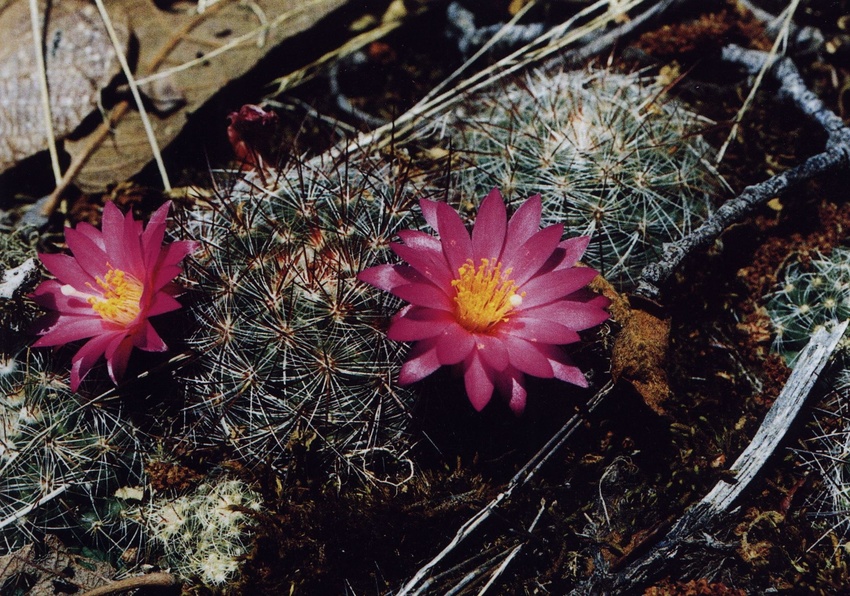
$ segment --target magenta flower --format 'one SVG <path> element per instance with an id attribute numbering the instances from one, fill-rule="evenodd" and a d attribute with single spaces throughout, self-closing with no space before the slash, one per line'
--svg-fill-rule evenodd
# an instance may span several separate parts
<path id="1" fill-rule="evenodd" d="M 180 241 L 162 246 L 170 203 L 166 203 L 154 213 L 143 232 L 142 221 L 134 221 L 131 212 L 124 216 L 112 202 L 104 206 L 102 232 L 87 223 L 80 223 L 75 229 L 67 228 L 64 236 L 73 256 L 61 254 L 39 254 L 42 263 L 58 279 L 45 281 L 33 293 L 34 301 L 53 312 L 34 347 L 57 346 L 91 337 L 72 358 L 71 387 L 74 391 L 99 358 L 105 355 L 110 376 L 116 384 L 123 374 L 133 346 L 148 351 L 165 351 L 167 347 L 150 323 L 150 317 L 181 308 L 175 297 L 179 288 L 171 281 L 181 272 L 180 261 L 195 249 L 196 242 Z"/>
<path id="2" fill-rule="evenodd" d="M 482 202 L 471 237 L 458 214 L 446 204 L 422 199 L 420 203 L 426 222 L 439 233 L 439 238 L 410 229 L 398 233 L 404 244 L 394 243 L 390 247 L 408 265 L 379 265 L 363 271 L 358 278 L 409 302 L 393 319 L 386 335 L 392 340 L 416 342 L 400 372 L 399 381 L 403 386 L 422 379 L 443 365 L 461 365 L 466 391 L 473 407 L 480 411 L 490 400 L 495 387 L 508 399 L 511 409 L 519 415 L 526 405 L 525 375 L 558 379 L 584 387 L 588 381 L 559 346 L 579 341 L 578 331 L 595 326 L 608 319 L 608 300 L 583 288 L 598 274 L 593 269 L 575 266 L 589 242 L 588 236 L 561 240 L 564 225 L 553 225 L 540 230 L 542 203 L 539 195 L 530 197 L 508 222 L 506 208 L 498 189 L 494 189 Z"/>

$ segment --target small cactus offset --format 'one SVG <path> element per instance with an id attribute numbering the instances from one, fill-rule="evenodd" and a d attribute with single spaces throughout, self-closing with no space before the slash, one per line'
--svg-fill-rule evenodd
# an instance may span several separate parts
<path id="1" fill-rule="evenodd" d="M 777 290 L 767 297 L 766 309 L 773 324 L 776 335 L 773 348 L 791 362 L 806 345 L 814 332 L 822 327 L 830 327 L 850 317 L 850 249 L 836 248 L 829 257 L 817 256 L 805 267 L 799 263 L 793 263 L 787 267 L 784 278 Z"/>
<path id="2" fill-rule="evenodd" d="M 845 356 L 842 368 L 832 374 L 832 389 L 817 409 L 816 418 L 817 430 L 815 436 L 805 441 L 805 448 L 795 450 L 800 460 L 812 473 L 821 479 L 820 488 L 810 498 L 809 509 L 814 520 L 824 524 L 827 532 L 835 531 L 840 535 L 845 537 L 850 536 L 850 423 L 850 375 Z"/>
<path id="3" fill-rule="evenodd" d="M 718 179 L 704 158 L 710 149 L 698 134 L 699 124 L 696 116 L 664 97 L 662 87 L 635 74 L 624 75 L 601 71 L 576 71 L 551 74 L 533 73 L 520 82 L 483 94 L 479 94 L 420 133 L 448 136 L 452 153 L 457 161 L 453 181 L 462 197 L 484 196 L 492 187 L 499 187 L 513 207 L 533 193 L 544 197 L 543 224 L 566 223 L 568 234 L 593 236 L 583 260 L 616 285 L 628 288 L 644 266 L 658 257 L 663 244 L 683 237 L 704 220 L 712 208 L 708 197 L 717 190 Z"/>
<path id="4" fill-rule="evenodd" d="M 40 534 L 73 531 L 79 533 L 82 543 L 122 555 L 125 549 L 139 544 L 138 525 L 132 519 L 132 510 L 143 497 L 145 484 L 138 442 L 131 424 L 118 413 L 70 391 L 66 378 L 52 372 L 46 357 L 32 353 L 26 361 L 16 361 L 0 374 L 0 551 L 11 549 Z"/>
<path id="5" fill-rule="evenodd" d="M 235 183 L 231 191 L 210 208 L 197 210 L 189 227 L 202 245 L 188 274 L 198 291 L 198 305 L 192 310 L 200 328 L 189 341 L 199 355 L 197 365 L 185 376 L 190 424 L 196 442 L 223 441 L 232 444 L 244 460 L 286 467 L 293 443 L 316 447 L 351 464 L 350 455 L 374 448 L 384 448 L 401 436 L 413 395 L 395 384 L 405 346 L 386 339 L 384 332 L 387 315 L 398 302 L 355 278 L 361 270 L 387 258 L 388 245 L 396 231 L 410 221 L 412 198 L 395 166 L 359 158 L 358 162 L 326 166 L 319 162 L 302 163 L 272 177 L 249 174 Z"/>
<path id="6" fill-rule="evenodd" d="M 240 480 L 214 479 L 186 495 L 175 498 L 155 498 L 145 511 L 148 532 L 152 545 L 162 550 L 168 565 L 184 578 L 197 580 L 208 586 L 223 586 L 237 575 L 241 562 L 248 553 L 250 544 L 250 526 L 256 524 L 249 512 L 261 510 L 261 498 Z"/>

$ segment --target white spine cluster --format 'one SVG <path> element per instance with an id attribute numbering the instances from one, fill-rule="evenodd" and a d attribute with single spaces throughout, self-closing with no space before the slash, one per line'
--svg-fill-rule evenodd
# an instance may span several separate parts
<path id="1" fill-rule="evenodd" d="M 106 549 L 124 549 L 139 544 L 139 528 L 130 518 L 130 510 L 144 493 L 145 480 L 139 455 L 139 444 L 132 425 L 120 412 L 89 401 L 70 391 L 66 378 L 51 371 L 47 358 L 35 354 L 0 376 L 0 552 L 13 548 L 41 533 L 66 531 L 83 532 L 83 543 Z M 120 491 L 138 487 L 139 499 L 123 498 Z"/>
<path id="2" fill-rule="evenodd" d="M 635 74 L 623 75 L 600 71 L 572 71 L 551 73 L 532 73 L 520 82 L 479 95 L 422 131 L 422 137 L 435 134 L 449 138 L 459 165 L 453 168 L 453 184 L 463 197 L 482 197 L 495 185 L 515 206 L 531 194 L 542 194 L 544 223 L 565 223 L 570 234 L 592 235 L 593 239 L 584 258 L 611 282 L 627 288 L 645 265 L 657 258 L 664 243 L 680 239 L 705 220 L 711 211 L 710 196 L 718 191 L 719 178 L 704 158 L 711 150 L 698 133 L 703 124 L 696 116 L 665 96 L 662 87 Z"/>
<path id="3" fill-rule="evenodd" d="M 813 333 L 823 327 L 829 328 L 850 317 L 850 249 L 836 248 L 828 258 L 817 254 L 805 268 L 798 263 L 789 265 L 777 289 L 767 297 L 766 309 L 774 327 L 775 334 L 774 349 L 791 361 L 808 342 Z"/>
<path id="4" fill-rule="evenodd" d="M 241 559 L 248 553 L 251 526 L 254 522 L 249 512 L 261 510 L 261 498 L 241 481 L 225 479 L 202 485 L 190 494 L 173 499 L 155 499 L 146 513 L 150 535 L 164 549 L 166 560 L 180 575 L 189 579 L 197 579 L 206 585 L 221 586 L 232 580 L 238 573 Z"/>

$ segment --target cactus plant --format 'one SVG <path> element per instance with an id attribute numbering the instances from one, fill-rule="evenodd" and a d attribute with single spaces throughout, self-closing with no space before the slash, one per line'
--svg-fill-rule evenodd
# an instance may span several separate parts
<path id="1" fill-rule="evenodd" d="M 248 552 L 251 520 L 250 511 L 260 511 L 261 505 L 260 497 L 241 481 L 218 478 L 202 485 L 188 494 L 174 498 L 162 496 L 153 500 L 145 510 L 145 518 L 151 540 L 163 550 L 167 564 L 186 579 L 196 579 L 209 586 L 221 586 L 233 579 L 239 569 L 240 561 Z"/>
<path id="2" fill-rule="evenodd" d="M 850 250 L 836 247 L 829 257 L 815 255 L 807 266 L 796 262 L 789 265 L 777 290 L 767 296 L 766 309 L 776 332 L 773 348 L 791 362 L 807 343 L 814 332 L 824 326 L 829 327 L 850 317 Z"/>
<path id="3" fill-rule="evenodd" d="M 850 373 L 845 355 L 842 362 L 831 371 L 831 390 L 818 406 L 815 417 L 817 428 L 815 435 L 806 440 L 804 448 L 794 450 L 800 460 L 812 473 L 820 478 L 819 490 L 814 491 L 807 506 L 816 523 L 826 522 L 828 530 L 844 536 L 850 536 L 850 426 L 847 421 L 850 416 Z"/>
<path id="4" fill-rule="evenodd" d="M 543 224 L 565 223 L 568 235 L 592 235 L 584 260 L 614 284 L 628 288 L 643 267 L 657 257 L 664 243 L 681 238 L 702 222 L 711 211 L 710 195 L 716 191 L 719 179 L 704 158 L 710 149 L 698 134 L 700 124 L 696 116 L 665 96 L 662 87 L 635 74 L 625 75 L 599 71 L 570 71 L 550 73 L 538 72 L 507 86 L 474 96 L 418 133 L 423 141 L 431 134 L 448 141 L 459 164 L 453 171 L 453 183 L 462 196 L 481 196 L 498 186 L 514 208 L 527 196 L 539 193 L 544 197 Z"/>
<path id="5" fill-rule="evenodd" d="M 349 455 L 390 444 L 401 436 L 413 395 L 395 384 L 404 346 L 387 340 L 383 331 L 387 314 L 398 308 L 398 301 L 354 278 L 359 271 L 380 261 L 386 262 L 390 238 L 411 219 L 411 198 L 395 165 L 364 159 L 331 166 L 318 161 L 299 164 L 279 173 L 273 186 L 262 184 L 268 177 L 249 172 L 210 208 L 196 210 L 188 227 L 202 244 L 188 275 L 199 291 L 194 313 L 199 329 L 189 341 L 199 355 L 197 365 L 184 374 L 191 431 L 197 443 L 211 439 L 231 443 L 245 461 L 287 466 L 287 445 L 297 437 L 305 441 L 318 437 L 323 452 L 347 461 Z"/>
<path id="6" fill-rule="evenodd" d="M 47 357 L 31 353 L 25 361 L 18 360 L 0 374 L 0 545 L 0 549 L 10 549 L 43 532 L 71 531 L 84 534 L 81 538 L 84 543 L 108 550 L 114 547 L 120 551 L 138 542 L 138 526 L 129 517 L 129 511 L 144 491 L 144 480 L 138 442 L 131 424 L 119 413 L 70 391 L 67 378 L 52 371 Z"/>

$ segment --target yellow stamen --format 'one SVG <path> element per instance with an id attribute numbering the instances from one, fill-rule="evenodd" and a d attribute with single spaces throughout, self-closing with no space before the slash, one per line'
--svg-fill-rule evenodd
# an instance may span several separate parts
<path id="1" fill-rule="evenodd" d="M 91 295 L 87 296 L 87 302 L 92 305 L 93 310 L 104 319 L 122 325 L 128 325 L 136 319 L 140 312 L 140 301 L 143 291 L 143 285 L 133 277 L 121 270 L 110 267 L 102 279 L 96 276 L 96 282 L 100 289 L 89 286 L 100 295 Z"/>
<path id="2" fill-rule="evenodd" d="M 501 261 L 491 266 L 491 259 L 482 259 L 477 269 L 471 259 L 458 269 L 458 278 L 451 282 L 455 288 L 456 318 L 463 327 L 472 332 L 486 332 L 499 322 L 507 321 L 510 311 L 521 305 L 524 294 L 516 294 L 517 286 L 513 280 L 508 279 L 512 269 L 501 272 Z"/>

